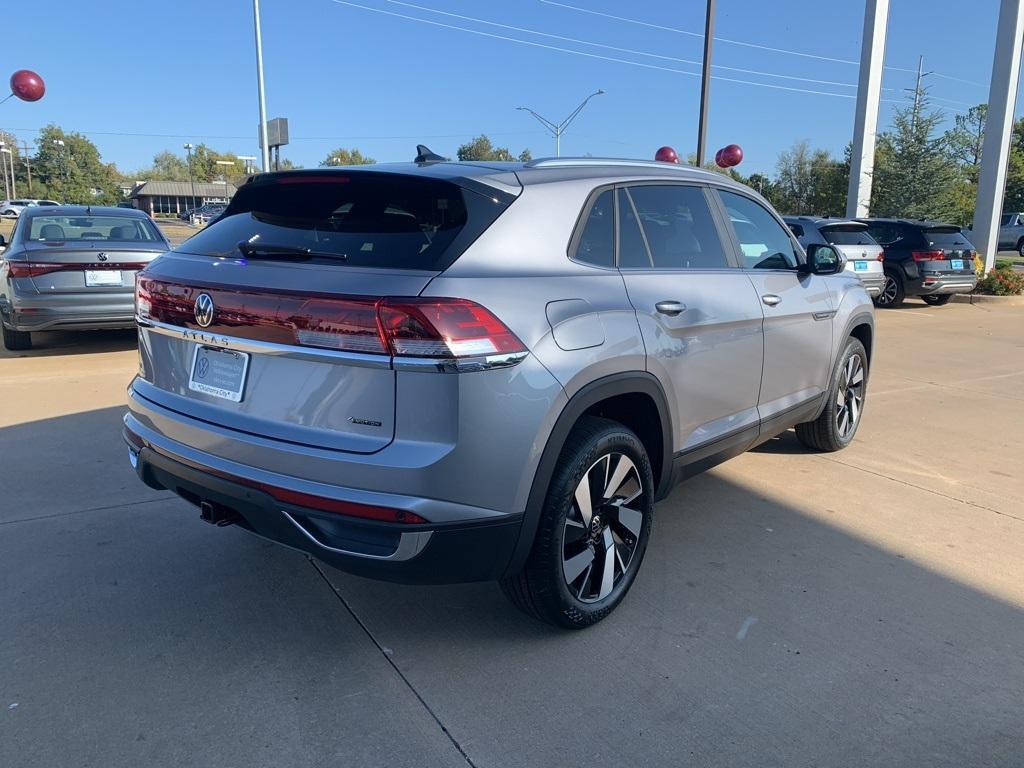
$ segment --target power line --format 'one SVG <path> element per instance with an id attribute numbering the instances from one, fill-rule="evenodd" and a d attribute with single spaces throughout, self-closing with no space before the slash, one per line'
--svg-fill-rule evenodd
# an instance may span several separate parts
<path id="1" fill-rule="evenodd" d="M 701 61 L 676 57 L 616 46 L 565 36 L 464 15 L 399 0 L 386 0 L 387 3 L 472 22 L 554 39 L 626 53 L 699 66 Z M 782 79 L 843 87 L 857 88 L 857 84 L 795 76 L 750 69 L 714 64 L 713 68 Z M 889 87 L 882 90 L 894 90 Z"/>
<path id="2" fill-rule="evenodd" d="M 501 40 L 543 49 L 552 50 L 579 56 L 644 68 L 698 77 L 701 73 L 612 57 L 545 44 L 467 28 L 407 15 L 363 5 L 345 0 L 332 0 L 334 3 L 415 22 Z M 716 80 L 786 91 L 853 99 L 854 95 L 771 84 L 713 75 Z"/>
<path id="3" fill-rule="evenodd" d="M 539 0 L 544 4 L 633 24 L 694 37 L 702 38 L 703 34 L 687 30 L 616 15 L 552 0 Z M 846 59 L 831 57 L 799 51 L 779 48 L 744 41 L 715 37 L 716 41 L 724 43 L 791 55 L 839 63 L 857 65 L 861 64 L 858 60 Z M 940 77 L 984 88 L 989 86 L 976 82 L 938 73 L 933 73 Z M 884 69 L 909 73 L 916 73 L 916 69 L 905 68 L 885 65 Z"/>
<path id="4" fill-rule="evenodd" d="M 105 131 L 76 130 L 72 132 L 88 136 L 109 136 L 159 138 L 176 138 L 231 140 L 254 140 L 254 136 L 242 135 L 215 135 L 191 133 L 178 134 Z M 353 136 L 290 136 L 291 140 L 306 141 L 348 141 L 371 140 L 407 140 L 465 138 L 465 133 L 458 134 L 408 135 L 381 136 L 377 135 Z M 534 131 L 506 131 L 494 132 L 484 131 L 488 136 L 541 135 L 544 131 L 532 130 Z M 12 131 L 39 133 L 46 129 L 34 128 L 11 128 Z"/>

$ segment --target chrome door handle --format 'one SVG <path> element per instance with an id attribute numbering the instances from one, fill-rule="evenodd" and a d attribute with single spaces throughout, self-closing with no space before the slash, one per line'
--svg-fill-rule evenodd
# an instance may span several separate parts
<path id="1" fill-rule="evenodd" d="M 676 316 L 687 310 L 686 304 L 676 301 L 667 300 L 656 303 L 655 307 L 658 312 L 670 316 Z"/>
<path id="2" fill-rule="evenodd" d="M 778 305 L 781 301 L 781 297 L 777 295 L 773 294 L 764 294 L 761 298 L 763 303 L 768 306 L 774 306 Z"/>

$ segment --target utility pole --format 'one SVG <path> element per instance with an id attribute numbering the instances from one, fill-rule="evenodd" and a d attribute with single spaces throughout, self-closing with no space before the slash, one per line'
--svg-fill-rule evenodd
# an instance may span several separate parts
<path id="1" fill-rule="evenodd" d="M 706 17 L 702 76 L 696 160 L 697 167 L 702 167 L 705 161 L 706 147 L 706 138 L 711 72 L 712 47 L 713 41 L 715 6 L 716 0 L 706 0 Z"/>
<path id="2" fill-rule="evenodd" d="M 8 176 L 7 165 L 5 157 L 7 150 L 4 142 L 0 141 L 0 168 L 2 168 L 2 172 L 6 199 L 10 199 L 14 197 L 11 192 Z"/>
<path id="3" fill-rule="evenodd" d="M 919 64 L 916 77 L 916 84 L 914 90 L 914 103 L 911 127 L 913 132 L 916 127 L 921 105 L 921 100 L 923 93 L 923 78 L 933 73 L 923 71 L 923 54 L 919 58 Z"/>
<path id="4" fill-rule="evenodd" d="M 264 80 L 262 42 L 259 0 L 253 0 L 253 5 L 257 70 L 261 152 L 262 166 L 263 173 L 269 171 L 270 157 L 268 142 Z"/>
<path id="5" fill-rule="evenodd" d="M 197 207 L 196 202 L 196 195 L 192 159 L 192 153 L 193 146 L 190 142 L 183 145 L 187 152 L 187 158 L 190 181 L 192 196 L 192 211 L 194 212 Z"/>
<path id="6" fill-rule="evenodd" d="M 32 194 L 32 183 L 31 162 L 27 142 L 23 142 L 24 158 L 27 172 L 28 192 L 30 197 Z"/>
<path id="7" fill-rule="evenodd" d="M 850 218 L 868 216 L 871 195 L 877 125 L 888 13 L 889 0 L 866 0 L 865 15 L 857 96 L 846 214 Z"/>

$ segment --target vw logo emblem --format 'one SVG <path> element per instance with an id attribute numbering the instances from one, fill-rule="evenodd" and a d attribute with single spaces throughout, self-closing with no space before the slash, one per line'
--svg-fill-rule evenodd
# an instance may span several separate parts
<path id="1" fill-rule="evenodd" d="M 197 297 L 194 307 L 194 313 L 196 321 L 201 327 L 206 327 L 210 326 L 214 318 L 214 304 L 210 295 L 206 293 L 202 293 Z"/>
<path id="2" fill-rule="evenodd" d="M 97 257 L 99 261 L 103 262 L 107 261 L 108 258 L 105 252 L 100 252 Z"/>

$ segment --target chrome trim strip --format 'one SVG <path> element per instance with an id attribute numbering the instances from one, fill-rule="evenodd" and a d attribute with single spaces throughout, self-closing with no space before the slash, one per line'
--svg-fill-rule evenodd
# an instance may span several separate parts
<path id="1" fill-rule="evenodd" d="M 427 371 L 443 373 L 461 373 L 474 372 L 514 366 L 526 358 L 527 352 L 499 354 L 480 357 L 457 359 L 420 358 L 412 357 L 397 357 L 393 359 L 393 366 L 395 370 L 417 371 Z"/>
<path id="2" fill-rule="evenodd" d="M 832 310 L 828 311 L 817 312 L 813 313 L 813 319 L 817 321 L 826 320 L 831 318 L 836 315 L 836 310 Z"/>
<path id="3" fill-rule="evenodd" d="M 404 532 L 400 534 L 399 545 L 393 553 L 385 556 L 362 553 L 331 547 L 319 541 L 287 511 L 281 509 L 281 513 L 302 534 L 317 547 L 322 550 L 343 555 L 375 560 L 396 562 L 410 560 L 423 550 L 431 538 L 433 531 L 416 531 Z"/>
<path id="4" fill-rule="evenodd" d="M 139 327 L 164 335 L 198 343 L 219 346 L 234 350 L 259 354 L 265 354 L 303 360 L 342 362 L 349 365 L 372 368 L 391 368 L 391 360 L 389 356 L 358 353 L 282 344 L 227 336 L 215 333 L 194 330 L 137 317 Z"/>
<path id="5" fill-rule="evenodd" d="M 527 356 L 526 352 L 499 354 L 470 358 L 452 359 L 417 357 L 397 357 L 297 346 L 235 337 L 176 326 L 135 316 L 139 329 L 144 329 L 175 338 L 249 353 L 274 355 L 291 359 L 340 362 L 348 365 L 371 368 L 446 373 L 464 373 L 488 370 L 516 365 Z"/>

